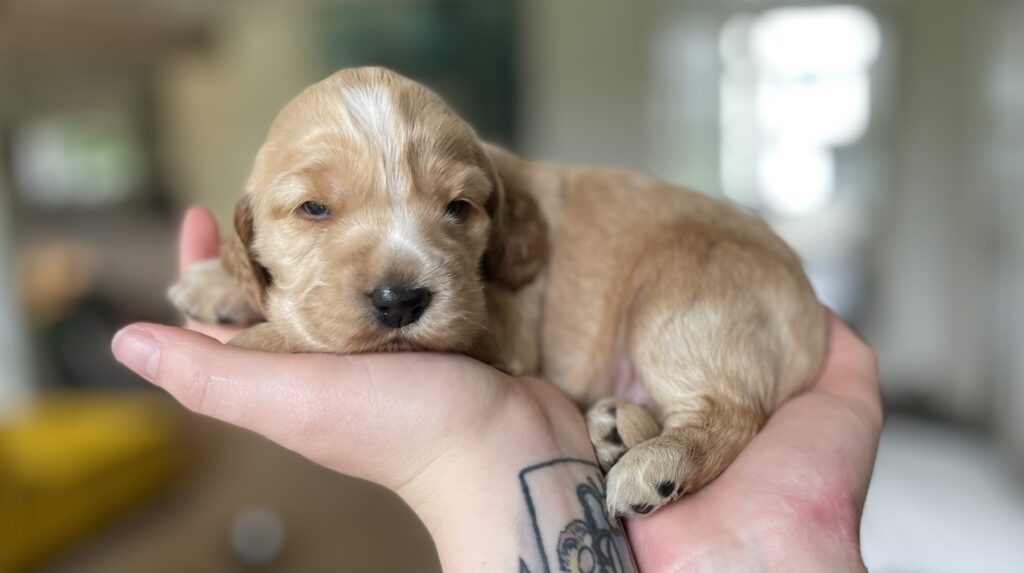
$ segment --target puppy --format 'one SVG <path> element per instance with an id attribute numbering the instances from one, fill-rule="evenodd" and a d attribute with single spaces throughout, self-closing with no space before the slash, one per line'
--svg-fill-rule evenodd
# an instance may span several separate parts
<path id="1" fill-rule="evenodd" d="M 345 69 L 301 92 L 276 118 L 258 155 L 221 258 L 194 265 L 170 291 L 171 301 L 187 315 L 210 322 L 254 324 L 232 342 L 238 346 L 276 352 L 351 352 L 425 350 L 465 353 L 515 374 L 535 374 L 553 382 L 584 407 L 599 462 L 607 472 L 607 507 L 612 514 L 643 515 L 684 493 L 696 491 L 720 474 L 757 432 L 772 411 L 811 382 L 823 363 L 827 319 L 794 253 L 758 218 L 711 198 L 640 174 L 603 167 L 568 167 L 526 161 L 478 140 L 472 129 L 423 86 L 383 68 Z M 637 379 L 647 391 L 643 396 L 626 395 Z"/>

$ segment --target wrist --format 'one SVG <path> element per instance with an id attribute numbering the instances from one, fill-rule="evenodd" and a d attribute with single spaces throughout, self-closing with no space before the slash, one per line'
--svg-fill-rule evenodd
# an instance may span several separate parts
<path id="1" fill-rule="evenodd" d="M 439 453 L 416 474 L 395 490 L 421 517 L 429 525 L 433 520 L 448 522 L 448 512 L 438 507 L 442 502 L 457 499 L 466 500 L 474 496 L 494 496 L 497 484 L 515 483 L 519 472 L 526 467 L 549 460 L 563 458 L 577 459 L 596 464 L 596 458 L 588 436 L 584 419 L 577 409 L 572 405 L 565 411 L 553 412 L 536 398 L 527 385 L 540 381 L 516 380 L 517 385 L 511 388 L 500 409 L 479 423 L 479 427 L 463 432 L 437 448 Z"/>
<path id="2" fill-rule="evenodd" d="M 617 559 L 630 561 L 622 532 L 603 517 L 603 479 L 588 438 L 582 416 L 570 404 L 570 410 L 551 413 L 528 395 L 525 400 L 511 399 L 509 406 L 471 441 L 450 446 L 423 471 L 398 491 L 419 516 L 433 537 L 445 571 L 510 569 L 522 559 L 528 570 L 558 569 L 558 546 L 561 539 L 592 529 L 614 530 L 618 535 Z"/>

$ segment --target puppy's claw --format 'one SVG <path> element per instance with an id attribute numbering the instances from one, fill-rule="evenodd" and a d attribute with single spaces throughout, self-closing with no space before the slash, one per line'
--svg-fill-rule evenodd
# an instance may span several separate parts
<path id="1" fill-rule="evenodd" d="M 654 508 L 648 504 L 637 504 L 630 507 L 632 511 L 636 513 L 641 515 L 649 513 Z"/>

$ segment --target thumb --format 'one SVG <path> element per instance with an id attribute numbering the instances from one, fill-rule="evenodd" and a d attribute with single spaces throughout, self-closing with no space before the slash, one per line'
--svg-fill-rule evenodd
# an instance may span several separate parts
<path id="1" fill-rule="evenodd" d="M 219 251 L 220 243 L 217 222 L 212 212 L 205 207 L 195 206 L 186 211 L 181 224 L 178 253 L 179 259 L 179 271 L 183 272 L 194 263 L 202 260 L 216 257 Z"/>
<path id="2" fill-rule="evenodd" d="M 322 355 L 293 355 L 256 352 L 224 345 L 207 336 L 180 328 L 151 324 L 134 324 L 120 331 L 114 338 L 111 347 L 116 358 L 139 375 L 162 388 L 189 410 L 255 431 L 284 446 L 333 469 L 389 485 L 394 479 L 394 469 L 386 466 L 387 458 L 372 455 L 383 446 L 401 451 L 425 453 L 416 433 L 395 434 L 393 428 L 402 426 L 402 418 L 422 416 L 419 411 L 430 405 L 395 401 L 393 395 L 403 393 L 402 378 L 391 375 L 389 367 L 371 357 Z"/>

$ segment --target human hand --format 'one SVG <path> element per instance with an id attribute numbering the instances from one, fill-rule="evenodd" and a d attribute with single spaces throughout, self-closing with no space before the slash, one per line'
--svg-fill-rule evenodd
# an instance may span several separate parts
<path id="1" fill-rule="evenodd" d="M 883 422 L 876 359 L 872 349 L 833 315 L 830 320 L 828 353 L 825 366 L 816 384 L 808 391 L 785 403 L 724 473 L 706 487 L 646 517 L 629 520 L 626 527 L 641 571 L 770 571 L 865 571 L 859 548 L 859 524 Z"/>
<path id="2" fill-rule="evenodd" d="M 601 482 L 582 415 L 566 396 L 546 382 L 531 378 L 515 379 L 465 356 L 431 353 L 340 355 L 296 355 L 259 353 L 222 344 L 241 330 L 189 321 L 186 329 L 150 324 L 134 324 L 119 332 L 112 344 L 116 358 L 145 378 L 166 390 L 186 408 L 254 431 L 333 470 L 375 482 L 395 491 L 416 511 L 431 532 L 446 571 L 509 569 L 521 558 L 535 570 L 556 568 L 559 555 L 536 552 L 535 536 L 544 535 L 548 549 L 556 548 L 566 524 L 579 522 L 586 511 L 578 487 Z M 217 224 L 207 209 L 193 208 L 185 215 L 180 242 L 180 269 L 218 254 Z M 604 521 L 599 525 L 616 536 L 619 571 L 629 569 L 622 531 Z M 534 492 L 529 501 L 523 498 L 528 487 Z"/>

